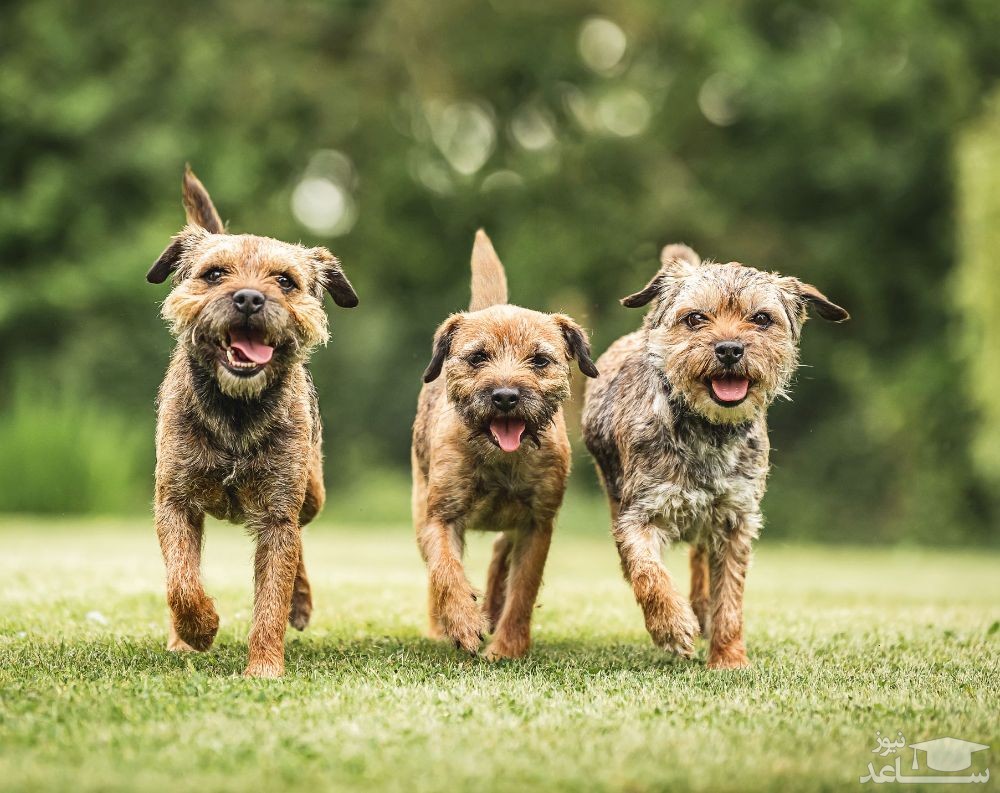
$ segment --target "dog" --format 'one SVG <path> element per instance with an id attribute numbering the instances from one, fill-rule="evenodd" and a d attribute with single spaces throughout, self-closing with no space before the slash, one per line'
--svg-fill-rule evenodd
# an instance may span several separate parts
<path id="1" fill-rule="evenodd" d="M 451 315 L 435 332 L 431 360 L 423 376 L 412 443 L 413 515 L 419 549 L 428 569 L 430 630 L 432 637 L 449 639 L 459 648 L 476 654 L 488 632 L 494 634 L 483 655 L 490 660 L 522 657 L 530 648 L 530 621 L 570 468 L 570 448 L 561 405 L 570 393 L 571 360 L 589 377 L 597 377 L 586 332 L 567 315 L 543 313 L 508 305 L 505 271 L 486 233 L 478 231 L 472 255 L 472 296 L 469 311 Z M 481 607 L 463 569 L 464 534 L 469 529 L 500 532 L 493 549 L 484 601 Z"/>
<path id="2" fill-rule="evenodd" d="M 309 248 L 255 235 L 228 235 L 206 189 L 188 167 L 183 178 L 183 200 L 188 222 L 147 272 L 147 281 L 158 285 L 173 275 L 173 287 L 161 309 L 178 341 L 159 392 L 154 507 L 156 529 L 166 567 L 167 600 L 171 613 L 169 651 L 206 651 L 211 645 L 219 627 L 219 618 L 199 579 L 204 515 L 245 524 L 256 540 L 254 605 L 246 677 L 278 677 L 283 674 L 285 622 L 304 630 L 312 612 L 311 592 L 302 557 L 301 527 L 315 517 L 324 504 L 320 419 L 316 394 L 306 363 L 313 348 L 329 339 L 323 303 L 325 289 L 341 307 L 355 307 L 359 299 L 337 260 L 326 248 Z"/>
<path id="3" fill-rule="evenodd" d="M 613 533 L 625 575 L 644 614 L 646 628 L 656 644 L 683 657 L 691 657 L 699 630 L 709 637 L 707 666 L 718 670 L 748 666 L 743 634 L 743 593 L 752 545 L 762 525 L 760 502 L 765 490 L 770 455 L 765 412 L 776 397 L 786 395 L 798 362 L 799 336 L 809 308 L 828 321 L 843 322 L 850 316 L 810 284 L 735 263 L 704 262 L 686 245 L 669 245 L 661 253 L 661 268 L 644 289 L 620 301 L 629 309 L 651 305 L 641 330 L 618 339 L 596 363 L 602 375 L 588 384 L 583 415 L 584 440 L 595 461 L 610 504 Z M 676 590 L 661 558 L 661 546 L 680 540 L 690 543 L 691 603 Z"/>

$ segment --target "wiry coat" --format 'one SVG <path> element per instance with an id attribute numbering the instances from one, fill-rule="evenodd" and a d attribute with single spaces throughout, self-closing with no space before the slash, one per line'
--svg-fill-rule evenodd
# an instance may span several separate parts
<path id="1" fill-rule="evenodd" d="M 742 634 L 742 597 L 752 540 L 758 536 L 762 523 L 760 503 L 765 491 L 769 448 L 765 410 L 775 396 L 784 392 L 797 363 L 797 342 L 808 304 L 818 305 L 821 315 L 840 321 L 847 315 L 806 284 L 737 265 L 704 264 L 687 246 L 668 246 L 663 253 L 663 266 L 645 290 L 622 301 L 631 307 L 653 303 L 641 330 L 618 339 L 598 361 L 600 377 L 588 385 L 583 420 L 584 440 L 593 456 L 611 504 L 614 535 L 626 577 L 630 580 L 654 642 L 679 654 L 691 655 L 698 629 L 711 633 L 708 665 L 719 668 L 740 667 L 747 663 Z M 691 544 L 692 588 L 690 604 L 677 592 L 660 558 L 661 544 L 681 540 Z M 728 406 L 712 396 L 711 378 L 736 377 L 750 384 L 742 401 Z M 723 369 L 715 353 L 716 344 L 737 339 L 743 357 L 729 369 Z"/>
<path id="2" fill-rule="evenodd" d="M 428 567 L 431 635 L 448 638 L 458 646 L 475 653 L 487 631 L 494 631 L 486 658 L 521 657 L 530 646 L 530 622 L 557 513 L 562 502 L 570 465 L 570 451 L 561 404 L 569 395 L 569 362 L 575 357 L 584 372 L 595 374 L 585 334 L 568 316 L 546 314 L 508 305 L 504 271 L 486 235 L 479 231 L 473 255 L 471 311 L 451 316 L 436 332 L 433 358 L 425 374 L 413 432 L 413 516 L 419 547 Z M 503 532 L 495 544 L 484 604 L 480 607 L 464 572 L 461 560 L 466 529 Z M 514 451 L 503 451 L 489 429 L 498 418 L 512 417 L 523 424 L 523 439 Z M 491 397 L 498 388 L 516 390 L 519 402 L 509 413 L 499 413 Z"/>
<path id="3" fill-rule="evenodd" d="M 184 200 L 189 222 L 148 272 L 147 279 L 159 284 L 172 274 L 175 284 L 162 309 L 179 341 L 160 389 L 158 410 L 155 521 L 166 568 L 171 627 L 168 649 L 204 651 L 211 646 L 219 626 L 218 615 L 200 580 L 200 560 L 205 515 L 246 525 L 256 539 L 254 610 L 246 675 L 279 676 L 284 669 L 283 642 L 286 621 L 301 631 L 308 623 L 313 605 L 303 560 L 300 529 L 323 507 L 321 428 L 317 396 L 306 365 L 311 350 L 328 337 L 322 302 L 325 287 L 340 305 L 355 306 L 358 300 L 335 258 L 326 249 L 307 249 L 263 237 L 226 234 L 207 192 L 190 170 L 184 178 Z M 269 351 L 266 362 L 232 361 L 233 347 L 250 341 Z M 240 290 L 257 295 L 262 304 L 250 315 L 235 307 Z M 234 332 L 244 341 L 232 342 Z"/>

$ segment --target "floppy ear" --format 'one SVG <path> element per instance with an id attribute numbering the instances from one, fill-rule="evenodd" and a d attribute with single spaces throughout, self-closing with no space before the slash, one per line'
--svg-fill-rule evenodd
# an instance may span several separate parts
<path id="1" fill-rule="evenodd" d="M 816 312 L 822 318 L 828 321 L 840 323 L 849 319 L 850 315 L 845 309 L 829 300 L 815 287 L 808 284 L 802 284 L 801 296 Z"/>
<path id="2" fill-rule="evenodd" d="M 623 306 L 630 308 L 636 308 L 644 306 L 651 302 L 661 291 L 668 279 L 680 277 L 689 274 L 701 264 L 701 259 L 697 253 L 687 245 L 677 243 L 665 246 L 660 254 L 661 266 L 658 272 L 642 290 L 626 297 L 620 301 Z"/>
<path id="3" fill-rule="evenodd" d="M 591 357 L 591 351 L 589 341 L 585 332 L 576 322 L 566 315 L 558 314 L 552 316 L 559 326 L 565 339 L 570 356 L 576 359 L 582 373 L 588 377 L 593 378 L 598 377 L 599 373 Z"/>
<path id="4" fill-rule="evenodd" d="M 212 233 L 221 234 L 225 233 L 224 225 L 207 191 L 188 164 L 185 168 L 183 180 L 183 202 L 185 209 L 188 223 L 199 226 Z"/>
<path id="5" fill-rule="evenodd" d="M 423 375 L 423 382 L 429 383 L 435 380 L 440 376 L 444 363 L 450 352 L 451 344 L 455 334 L 461 322 L 461 315 L 457 314 L 450 317 L 437 330 L 434 337 L 432 358 Z"/>
<path id="6" fill-rule="evenodd" d="M 321 247 L 310 249 L 310 253 L 320 266 L 320 283 L 329 293 L 337 305 L 344 308 L 353 308 L 359 304 L 359 299 L 353 287 L 343 271 L 339 261 L 328 249 Z"/>
<path id="7" fill-rule="evenodd" d="M 620 300 L 621 304 L 628 308 L 637 308 L 645 306 L 653 300 L 661 290 L 667 278 L 664 273 L 660 272 L 652 278 L 642 290 L 625 297 Z"/>
<path id="8" fill-rule="evenodd" d="M 799 301 L 803 311 L 808 307 L 812 307 L 818 315 L 825 320 L 839 323 L 847 320 L 851 317 L 845 309 L 829 300 L 826 296 L 815 287 L 792 277 L 784 278 L 786 292 L 790 292 Z"/>
<path id="9" fill-rule="evenodd" d="M 197 242 L 205 236 L 205 231 L 199 228 L 188 226 L 176 235 L 168 247 L 163 251 L 147 273 L 146 278 L 148 282 L 156 284 L 162 283 L 179 267 L 182 258 L 191 248 Z"/>
<path id="10" fill-rule="evenodd" d="M 185 248 L 183 241 L 177 236 L 162 253 L 146 274 L 146 279 L 149 283 L 158 284 L 163 283 L 177 267 L 180 259 L 184 252 Z"/>

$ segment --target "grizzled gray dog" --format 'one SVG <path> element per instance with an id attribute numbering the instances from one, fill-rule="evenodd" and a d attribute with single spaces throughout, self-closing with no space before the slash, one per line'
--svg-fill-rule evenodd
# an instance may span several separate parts
<path id="1" fill-rule="evenodd" d="M 784 395 L 798 364 L 798 341 L 810 306 L 824 319 L 841 323 L 850 315 L 807 283 L 733 263 L 704 262 L 686 245 L 671 245 L 662 250 L 662 268 L 643 290 L 620 301 L 629 308 L 651 305 L 641 330 L 618 339 L 596 363 L 601 376 L 589 383 L 583 419 L 585 443 L 594 457 L 610 501 L 613 532 L 625 574 L 644 613 L 646 627 L 656 644 L 685 657 L 691 656 L 699 629 L 710 637 L 707 665 L 720 670 L 748 666 L 743 636 L 743 590 L 752 544 L 762 524 L 760 506 L 768 471 L 767 407 L 777 396 Z M 678 593 L 661 559 L 661 545 L 680 540 L 691 544 L 691 604 Z"/>

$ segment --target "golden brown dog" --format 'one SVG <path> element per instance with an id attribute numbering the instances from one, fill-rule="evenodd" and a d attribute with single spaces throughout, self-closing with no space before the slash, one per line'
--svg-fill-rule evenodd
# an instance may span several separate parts
<path id="1" fill-rule="evenodd" d="M 159 395 L 155 505 L 155 524 L 166 566 L 167 598 L 172 616 L 168 650 L 208 650 L 218 630 L 219 618 L 200 581 L 204 515 L 246 524 L 256 539 L 254 611 L 249 639 L 248 677 L 275 677 L 283 674 L 285 622 L 301 630 L 308 624 L 313 604 L 302 556 L 301 529 L 323 506 L 321 430 L 317 399 L 306 363 L 312 349 L 329 338 L 322 299 L 325 288 L 339 306 L 354 307 L 359 300 L 337 261 L 326 248 L 307 248 L 259 236 L 227 234 L 206 190 L 188 169 L 182 187 L 189 226 L 178 233 L 147 274 L 148 281 L 160 284 L 173 274 L 173 287 L 162 308 L 178 341 Z"/>
<path id="2" fill-rule="evenodd" d="M 611 505 L 612 529 L 625 574 L 642 609 L 649 634 L 658 645 L 684 656 L 691 656 L 699 629 L 710 636 L 708 667 L 738 668 L 748 664 L 743 637 L 743 594 L 751 547 L 762 523 L 760 508 L 768 471 L 767 408 L 776 396 L 784 394 L 797 365 L 800 333 L 810 307 L 825 319 L 841 323 L 849 314 L 813 287 L 798 280 L 740 265 L 703 262 L 688 246 L 672 245 L 663 249 L 661 269 L 643 290 L 621 300 L 626 307 L 651 306 L 641 330 L 618 339 L 598 361 L 602 375 L 588 387 L 583 421 L 585 442 L 595 459 Z M 660 556 L 661 546 L 679 540 L 691 543 L 691 604 L 677 592 Z"/>
<path id="3" fill-rule="evenodd" d="M 435 333 L 432 359 L 425 373 L 413 435 L 413 514 L 419 547 L 428 569 L 431 635 L 448 639 L 469 652 L 477 652 L 486 631 L 495 632 L 485 654 L 490 659 L 521 657 L 529 650 L 531 617 L 541 580 L 555 519 L 563 498 L 570 465 L 570 452 L 561 405 L 570 393 L 570 362 L 575 358 L 581 370 L 591 378 L 597 375 L 584 331 L 567 315 L 547 314 L 507 305 L 507 285 L 503 268 L 485 232 L 478 231 L 472 257 L 472 298 L 469 311 L 450 316 Z M 469 529 L 503 532 L 495 542 L 484 603 L 481 607 L 463 569 L 464 533 Z"/>

